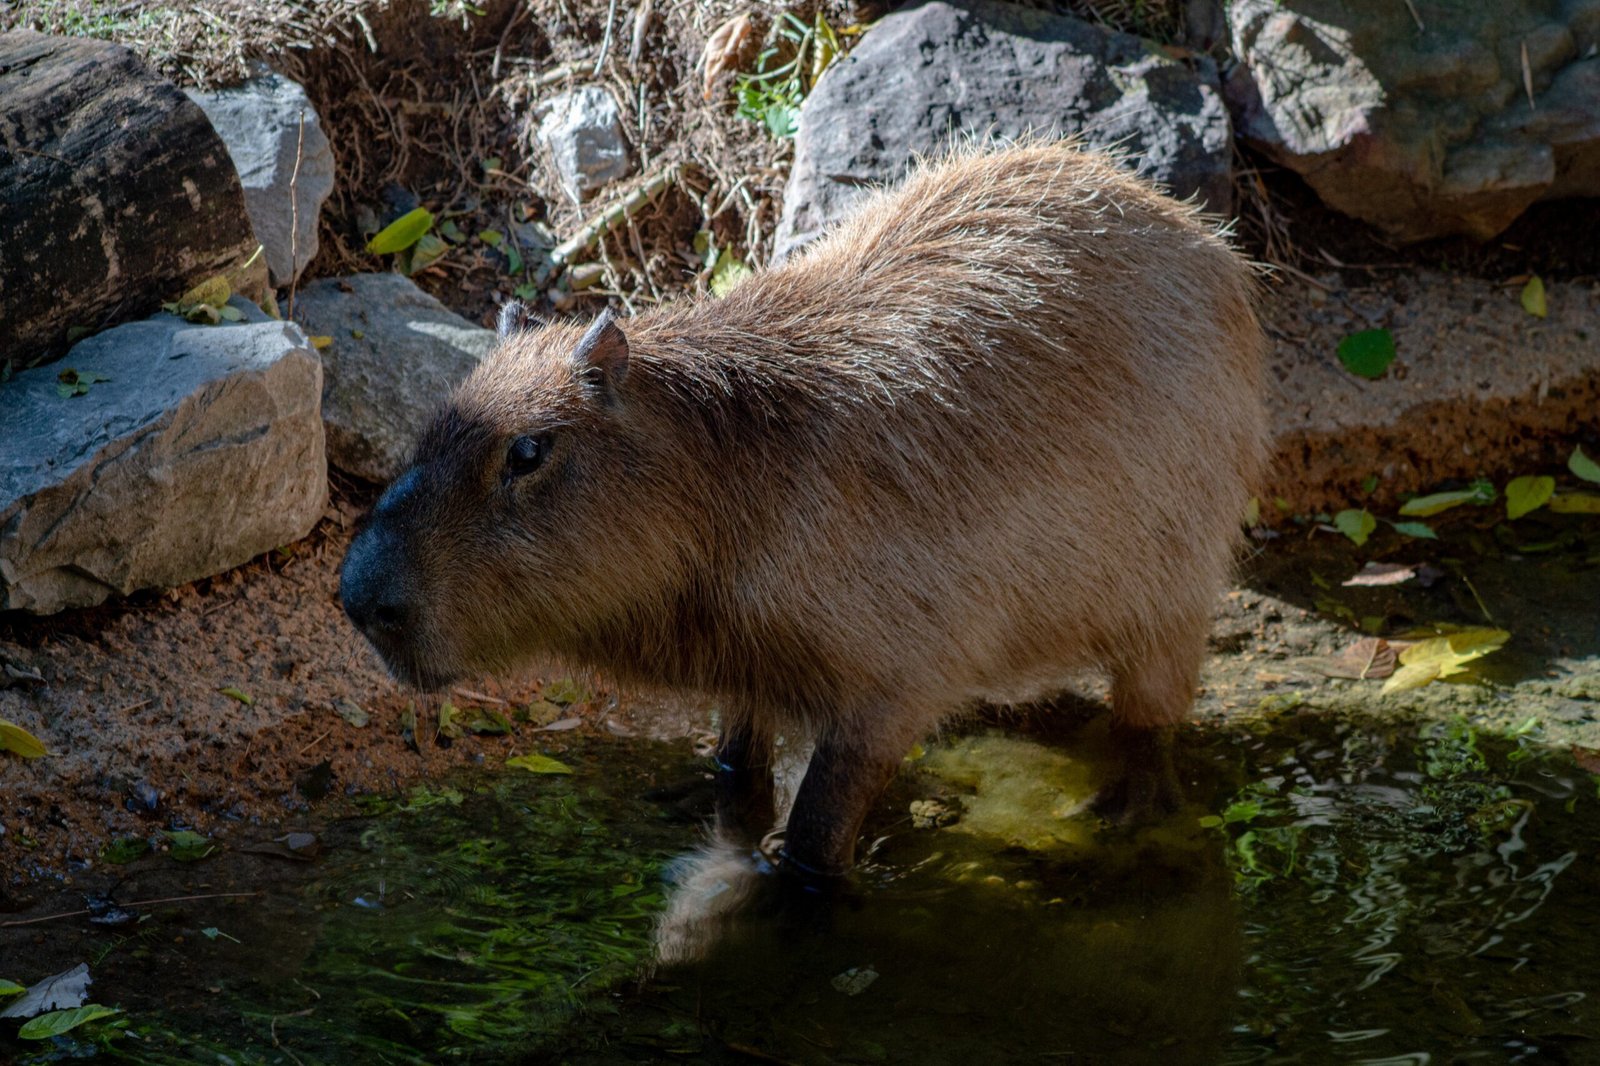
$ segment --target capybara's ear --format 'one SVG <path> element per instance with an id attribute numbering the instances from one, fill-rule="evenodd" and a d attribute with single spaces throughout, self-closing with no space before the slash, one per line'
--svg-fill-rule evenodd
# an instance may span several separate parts
<path id="1" fill-rule="evenodd" d="M 629 355 L 629 345 L 626 337 L 608 308 L 594 322 L 582 337 L 573 353 L 573 360 L 583 377 L 591 378 L 598 374 L 608 386 L 614 387 L 621 384 L 627 370 Z"/>
<path id="2" fill-rule="evenodd" d="M 520 301 L 510 301 L 503 305 L 498 316 L 497 332 L 499 340 L 504 341 L 517 334 L 538 329 L 545 324 L 543 319 Z"/>

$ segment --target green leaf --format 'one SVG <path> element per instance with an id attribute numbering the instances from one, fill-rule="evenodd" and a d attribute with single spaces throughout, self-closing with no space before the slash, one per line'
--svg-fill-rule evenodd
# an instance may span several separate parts
<path id="1" fill-rule="evenodd" d="M 506 760 L 506 767 L 523 769 L 536 774 L 566 775 L 573 772 L 569 766 L 555 759 L 536 753 L 531 753 L 526 755 L 511 757 Z"/>
<path id="2" fill-rule="evenodd" d="M 1377 520 L 1366 510 L 1346 509 L 1335 515 L 1332 521 L 1335 527 L 1358 547 L 1364 545 L 1377 526 Z"/>
<path id="3" fill-rule="evenodd" d="M 7 720 L 0 719 L 0 751 L 9 751 L 25 759 L 34 759 L 48 754 L 47 749 L 34 735 Z"/>
<path id="4" fill-rule="evenodd" d="M 149 851 L 149 841 L 143 837 L 129 836 L 114 839 L 106 844 L 101 850 L 100 855 L 102 861 L 114 864 L 125 864 L 139 858 Z"/>
<path id="5" fill-rule="evenodd" d="M 1357 332 L 1346 337 L 1338 344 L 1337 357 L 1349 372 L 1368 379 L 1381 378 L 1396 356 L 1396 348 L 1392 334 L 1386 329 L 1374 329 Z"/>
<path id="6" fill-rule="evenodd" d="M 478 239 L 492 248 L 499 249 L 504 242 L 504 234 L 499 231 L 490 229 L 486 229 L 478 233 Z"/>
<path id="7" fill-rule="evenodd" d="M 725 249 L 720 255 L 710 280 L 709 286 L 712 294 L 719 298 L 724 297 L 740 283 L 752 275 L 751 269 L 741 260 L 732 254 L 731 250 Z"/>
<path id="8" fill-rule="evenodd" d="M 560 679 L 543 685 L 542 697 L 551 702 L 565 705 L 585 702 L 592 698 L 587 690 L 572 679 Z"/>
<path id="9" fill-rule="evenodd" d="M 461 737 L 463 733 L 462 726 L 457 720 L 459 709 L 451 703 L 445 701 L 439 708 L 437 716 L 437 732 L 439 736 L 453 739 Z"/>
<path id="10" fill-rule="evenodd" d="M 1543 506 L 1553 496 L 1555 485 L 1554 478 L 1549 476 L 1523 476 L 1514 479 L 1507 484 L 1505 492 L 1507 517 L 1513 521 Z"/>
<path id="11" fill-rule="evenodd" d="M 0 997 L 7 997 L 17 995 L 27 990 L 24 986 L 8 980 L 0 979 Z"/>
<path id="12" fill-rule="evenodd" d="M 434 216 L 424 208 L 418 207 L 400 217 L 381 230 L 368 241 L 367 250 L 374 254 L 389 254 L 399 252 L 416 244 L 433 225 Z"/>
<path id="13" fill-rule="evenodd" d="M 188 830 L 166 831 L 164 835 L 169 842 L 171 858 L 181 862 L 191 862 L 203 859 L 216 850 L 216 844 L 211 839 L 199 833 Z"/>
<path id="14" fill-rule="evenodd" d="M 435 234 L 429 233 L 424 235 L 407 251 L 401 254 L 399 262 L 404 273 L 408 276 L 415 275 L 434 263 L 449 250 L 449 245 Z"/>
<path id="15" fill-rule="evenodd" d="M 1393 522 L 1391 527 L 1397 532 L 1409 537 L 1423 539 L 1438 539 L 1437 535 L 1431 527 L 1421 522 Z"/>
<path id="16" fill-rule="evenodd" d="M 504 735 L 512 732 L 512 724 L 506 716 L 491 708 L 480 708 L 472 719 L 465 724 L 465 730 L 478 735 Z"/>
<path id="17" fill-rule="evenodd" d="M 1363 493 L 1369 495 L 1377 488 L 1380 479 L 1375 475 L 1370 475 L 1363 479 L 1360 486 Z"/>
<path id="18" fill-rule="evenodd" d="M 1555 513 L 1578 514 L 1600 514 L 1600 495 L 1581 492 L 1564 492 L 1551 498 L 1548 502 L 1548 509 Z"/>
<path id="19" fill-rule="evenodd" d="M 1447 491 L 1411 499 L 1401 506 L 1399 513 L 1406 516 L 1429 517 L 1461 505 L 1469 503 L 1479 504 L 1492 502 L 1493 496 L 1485 500 L 1481 491 L 1475 488 Z"/>
<path id="20" fill-rule="evenodd" d="M 219 693 L 247 706 L 253 705 L 253 698 L 249 695 L 238 688 L 233 686 L 227 686 L 216 689 Z"/>
<path id="21" fill-rule="evenodd" d="M 1530 278 L 1521 291 L 1521 303 L 1524 310 L 1530 315 L 1541 318 L 1546 318 L 1548 312 L 1545 286 L 1540 277 L 1535 275 Z"/>
<path id="22" fill-rule="evenodd" d="M 87 1004 L 73 1009 L 49 1012 L 33 1018 L 19 1028 L 18 1035 L 21 1039 L 44 1040 L 64 1033 L 89 1022 L 121 1013 L 120 1009 L 94 1004 Z"/>
<path id="23" fill-rule="evenodd" d="M 195 308 L 203 306 L 218 309 L 224 306 L 232 294 L 230 285 L 226 276 L 218 274 L 208 278 L 194 286 L 180 297 L 176 302 L 180 314 L 187 314 Z"/>
<path id="24" fill-rule="evenodd" d="M 1569 471 L 1578 478 L 1593 483 L 1600 484 L 1600 464 L 1591 459 L 1585 454 L 1580 446 L 1575 446 L 1574 450 L 1567 463 Z"/>

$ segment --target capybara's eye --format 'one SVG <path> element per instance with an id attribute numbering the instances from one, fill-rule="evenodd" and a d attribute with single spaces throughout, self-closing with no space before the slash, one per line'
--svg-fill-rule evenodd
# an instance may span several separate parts
<path id="1" fill-rule="evenodd" d="M 511 444 L 507 452 L 505 475 L 508 480 L 524 476 L 536 470 L 543 462 L 549 451 L 550 437 L 546 434 L 537 436 L 519 436 Z"/>

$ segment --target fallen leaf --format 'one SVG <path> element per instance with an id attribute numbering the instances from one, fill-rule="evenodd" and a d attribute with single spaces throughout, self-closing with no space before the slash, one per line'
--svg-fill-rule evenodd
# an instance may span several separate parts
<path id="1" fill-rule="evenodd" d="M 547 700 L 541 699 L 532 701 L 523 707 L 516 710 L 513 716 L 519 721 L 530 722 L 537 726 L 544 726 L 561 718 L 564 712 L 560 706 Z"/>
<path id="2" fill-rule="evenodd" d="M 559 704 L 570 704 L 589 701 L 590 695 L 585 689 L 572 679 L 560 679 L 546 684 L 542 690 L 542 697 L 551 702 Z"/>
<path id="3" fill-rule="evenodd" d="M 1416 565 L 1377 562 L 1367 562 L 1355 575 L 1341 584 L 1345 587 L 1380 587 L 1401 584 L 1416 576 Z"/>
<path id="4" fill-rule="evenodd" d="M 578 728 L 582 723 L 582 719 L 578 717 L 568 717 L 550 723 L 542 728 L 542 731 L 549 731 L 553 732 L 568 731 Z"/>
<path id="5" fill-rule="evenodd" d="M 1367 510 L 1345 509 L 1334 516 L 1333 523 L 1336 529 L 1347 537 L 1358 547 L 1364 545 L 1377 525 L 1376 519 Z"/>
<path id="6" fill-rule="evenodd" d="M 750 15 L 746 13 L 734 16 L 723 23 L 710 35 L 702 52 L 701 63 L 703 70 L 703 99 L 707 101 L 713 100 L 715 81 L 726 71 L 737 70 L 742 56 L 753 40 L 754 28 Z"/>
<path id="7" fill-rule="evenodd" d="M 734 256 L 731 250 L 724 249 L 719 257 L 709 283 L 709 288 L 713 295 L 719 298 L 724 297 L 740 283 L 752 275 L 753 271 L 741 260 Z"/>
<path id="8" fill-rule="evenodd" d="M 239 688 L 232 686 L 226 686 L 216 689 L 219 693 L 247 706 L 253 705 L 253 698 Z"/>
<path id="9" fill-rule="evenodd" d="M 1424 523 L 1420 522 L 1395 522 L 1390 524 L 1396 532 L 1409 537 L 1420 539 L 1438 539 L 1437 535 L 1433 529 Z"/>
<path id="10" fill-rule="evenodd" d="M 1539 276 L 1533 275 L 1522 288 L 1520 298 L 1523 309 L 1530 315 L 1541 318 L 1546 318 L 1548 312 L 1545 286 Z"/>
<path id="11" fill-rule="evenodd" d="M 350 725 L 358 728 L 365 727 L 370 719 L 368 712 L 351 700 L 345 698 L 341 698 L 334 701 L 333 707 L 337 714 Z"/>
<path id="12" fill-rule="evenodd" d="M 333 337 L 329 335 L 309 335 L 308 340 L 313 349 L 320 351 L 329 348 L 333 342 Z"/>
<path id="13" fill-rule="evenodd" d="M 573 772 L 570 767 L 556 759 L 537 753 L 507 758 L 505 767 L 523 769 L 537 774 L 567 775 Z"/>
<path id="14" fill-rule="evenodd" d="M 1578 492 L 1580 493 L 1564 493 L 1550 497 L 1547 507 L 1551 512 L 1573 514 L 1600 514 L 1600 495 Z"/>
<path id="15" fill-rule="evenodd" d="M 1554 478 L 1549 476 L 1522 476 L 1514 479 L 1507 484 L 1505 491 L 1507 517 L 1513 521 L 1543 506 L 1553 496 L 1555 485 Z"/>
<path id="16" fill-rule="evenodd" d="M 174 860 L 182 862 L 194 862 L 205 858 L 216 850 L 216 845 L 211 839 L 199 833 L 189 830 L 176 830 L 162 833 L 170 845 L 170 855 Z"/>
<path id="17" fill-rule="evenodd" d="M 389 254 L 399 252 L 416 244 L 433 225 L 434 217 L 426 208 L 417 207 L 389 224 L 372 237 L 367 244 L 367 252 L 375 254 Z"/>
<path id="18" fill-rule="evenodd" d="M 437 714 L 437 736 L 452 739 L 459 738 L 464 734 L 461 724 L 456 720 L 460 710 L 449 702 L 445 702 L 440 707 Z"/>
<path id="19" fill-rule="evenodd" d="M 48 754 L 47 748 L 33 734 L 6 720 L 0 718 L 0 751 L 9 751 L 25 759 L 34 759 Z"/>
<path id="20" fill-rule="evenodd" d="M 218 310 L 225 305 L 232 294 L 230 285 L 226 276 L 219 274 L 206 279 L 193 287 L 181 296 L 176 302 L 180 314 L 186 312 L 204 305 Z"/>
<path id="21" fill-rule="evenodd" d="M 1383 687 L 1383 693 L 1409 690 L 1464 672 L 1466 664 L 1498 650 L 1511 636 L 1506 630 L 1474 627 L 1419 641 L 1401 652 L 1399 658 L 1401 666 Z"/>
<path id="22" fill-rule="evenodd" d="M 120 1009 L 94 1004 L 87 1004 L 68 1010 L 63 1010 L 39 1015 L 22 1026 L 18 1031 L 18 1038 L 33 1040 L 44 1040 L 61 1034 L 89 1022 L 121 1013 Z"/>
<path id="23" fill-rule="evenodd" d="M 1397 661 L 1396 650 L 1383 638 L 1367 637 L 1356 641 L 1347 647 L 1336 657 L 1317 661 L 1316 668 L 1326 676 L 1359 680 L 1387 678 L 1395 672 Z"/>
<path id="24" fill-rule="evenodd" d="M 1400 514 L 1408 516 L 1428 517 L 1467 503 L 1486 504 L 1493 502 L 1495 495 L 1492 484 L 1479 480 L 1467 489 L 1447 491 L 1414 498 L 1401 505 Z"/>
<path id="25" fill-rule="evenodd" d="M 24 986 L 8 980 L 0 979 L 0 997 L 7 997 L 20 994 L 25 991 Z"/>
<path id="26" fill-rule="evenodd" d="M 1386 329 L 1373 329 L 1354 333 L 1344 338 L 1338 345 L 1337 356 L 1339 360 L 1349 372 L 1367 379 L 1381 378 L 1397 355 L 1393 335 Z"/>
<path id="27" fill-rule="evenodd" d="M 76 967 L 48 977 L 29 987 L 21 998 L 10 1004 L 4 1012 L 0 1012 L 0 1018 L 30 1018 L 48 1011 L 74 1008 L 82 1005 L 87 998 L 87 990 L 92 981 L 88 965 L 80 963 Z"/>
<path id="28" fill-rule="evenodd" d="M 869 966 L 851 968 L 835 976 L 830 983 L 835 990 L 848 996 L 859 995 L 872 985 L 879 977 L 879 973 Z"/>
<path id="29" fill-rule="evenodd" d="M 1600 749 L 1577 746 L 1571 747 L 1571 753 L 1577 765 L 1586 772 L 1593 774 L 1600 774 Z"/>
<path id="30" fill-rule="evenodd" d="M 1586 455 L 1581 446 L 1575 446 L 1573 452 L 1568 461 L 1567 465 L 1570 472 L 1580 479 L 1593 483 L 1600 484 L 1600 465 Z"/>

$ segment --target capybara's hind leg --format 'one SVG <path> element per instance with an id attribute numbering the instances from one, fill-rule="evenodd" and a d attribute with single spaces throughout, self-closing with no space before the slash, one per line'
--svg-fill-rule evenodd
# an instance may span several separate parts
<path id="1" fill-rule="evenodd" d="M 779 870 L 795 879 L 819 883 L 843 877 L 853 865 L 856 839 L 866 816 L 899 767 L 911 743 L 895 728 L 876 734 L 858 725 L 855 729 L 832 728 L 819 737 L 786 823 Z"/>
<path id="2" fill-rule="evenodd" d="M 1187 716 L 1192 704 L 1204 647 L 1203 629 L 1177 644 L 1151 650 L 1143 659 L 1118 666 L 1113 670 L 1111 734 L 1115 771 L 1094 802 L 1095 811 L 1114 824 L 1130 825 L 1154 820 L 1179 808 L 1183 800 L 1173 761 L 1173 732 Z"/>
<path id="3" fill-rule="evenodd" d="M 758 735 L 742 722 L 725 727 L 719 739 L 715 757 L 717 765 L 715 799 L 716 830 L 723 839 L 742 844 L 755 844 L 773 827 L 775 819 L 773 748 L 770 738 Z"/>

